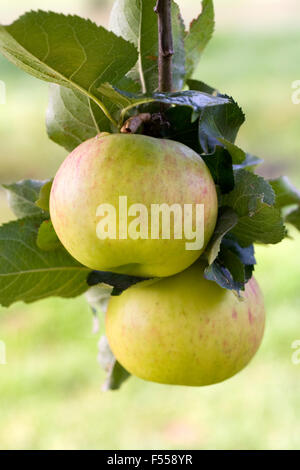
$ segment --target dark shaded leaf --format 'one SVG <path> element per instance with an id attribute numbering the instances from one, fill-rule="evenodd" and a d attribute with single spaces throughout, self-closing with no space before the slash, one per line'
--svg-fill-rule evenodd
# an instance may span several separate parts
<path id="1" fill-rule="evenodd" d="M 199 122 L 199 136 L 200 144 L 206 153 L 213 153 L 217 145 L 221 145 L 225 147 L 231 155 L 234 164 L 241 164 L 245 159 L 246 155 L 244 151 L 234 144 L 239 128 L 243 124 L 245 117 L 240 107 L 232 100 L 222 106 L 213 106 L 202 111 Z"/>
<path id="2" fill-rule="evenodd" d="M 231 274 L 228 269 L 221 265 L 221 263 L 216 260 L 216 261 L 205 269 L 204 273 L 204 277 L 208 280 L 215 282 L 223 288 L 230 290 L 234 290 L 238 292 L 240 289 L 240 283 L 235 282 Z"/>
<path id="3" fill-rule="evenodd" d="M 87 282 L 89 286 L 93 286 L 102 283 L 104 283 L 114 287 L 113 292 L 112 290 L 112 295 L 119 295 L 125 290 L 131 286 L 138 283 L 150 278 L 146 278 L 124 275 L 126 274 L 118 274 L 110 272 L 98 271 L 93 271 L 89 274 Z"/>
<path id="4" fill-rule="evenodd" d="M 237 214 L 230 208 L 222 207 L 219 211 L 218 219 L 216 227 L 213 235 L 206 249 L 206 254 L 208 261 L 210 265 L 214 262 L 218 255 L 223 237 L 237 224 L 238 220 Z"/>
<path id="5" fill-rule="evenodd" d="M 225 148 L 217 146 L 214 153 L 209 155 L 201 155 L 209 169 L 216 185 L 220 186 L 221 193 L 225 194 L 233 190 L 234 186 L 234 179 L 232 163 L 232 158 L 229 152 Z"/>
<path id="6" fill-rule="evenodd" d="M 193 109 L 188 107 L 181 107 L 177 106 L 169 109 L 166 113 L 166 118 L 170 125 L 163 134 L 163 137 L 166 138 L 177 141 L 186 145 L 198 153 L 203 153 L 199 143 L 198 134 L 198 122 L 196 121 L 192 122 Z"/>

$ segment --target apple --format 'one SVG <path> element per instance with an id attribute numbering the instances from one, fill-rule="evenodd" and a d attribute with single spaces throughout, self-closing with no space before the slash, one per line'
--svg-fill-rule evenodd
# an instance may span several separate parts
<path id="1" fill-rule="evenodd" d="M 218 206 L 215 184 L 207 167 L 199 155 L 186 146 L 174 141 L 140 135 L 110 134 L 105 133 L 86 141 L 74 150 L 65 160 L 56 174 L 52 187 L 50 198 L 50 210 L 52 222 L 59 239 L 72 256 L 84 265 L 92 269 L 145 277 L 164 277 L 180 272 L 192 264 L 202 253 L 215 228 Z M 152 206 L 166 204 L 168 208 L 175 204 L 179 210 L 179 222 L 184 226 L 182 220 L 187 206 L 194 208 L 190 217 L 195 234 L 198 224 L 196 206 L 204 206 L 202 244 L 194 245 L 185 233 L 179 238 L 175 232 L 175 216 L 170 218 L 170 233 L 164 239 L 159 217 L 150 221 Z M 189 244 L 194 246 L 187 249 Z"/>
<path id="2" fill-rule="evenodd" d="M 256 281 L 253 277 L 247 284 L 240 298 L 231 291 L 219 287 L 216 283 L 206 280 L 203 275 L 204 265 L 199 261 L 183 272 L 168 278 L 143 281 L 131 287 L 118 296 L 110 298 L 106 319 L 106 334 L 111 348 L 118 361 L 131 373 L 145 380 L 166 384 L 201 386 L 213 384 L 226 380 L 244 368 L 255 354 L 262 340 L 265 320 L 263 297 Z"/>

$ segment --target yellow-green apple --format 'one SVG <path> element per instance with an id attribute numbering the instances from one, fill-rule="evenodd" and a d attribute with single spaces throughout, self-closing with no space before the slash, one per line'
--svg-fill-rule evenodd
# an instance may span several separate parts
<path id="1" fill-rule="evenodd" d="M 251 278 L 240 298 L 231 291 L 219 287 L 216 283 L 206 280 L 203 275 L 204 265 L 198 261 L 183 272 L 168 278 L 144 281 L 129 288 L 119 296 L 111 298 L 106 316 L 106 333 L 111 348 L 118 361 L 131 373 L 143 379 L 159 383 L 180 385 L 199 386 L 214 384 L 226 380 L 244 368 L 255 354 L 262 340 L 265 320 L 263 298 L 256 280 Z"/>
<path id="2" fill-rule="evenodd" d="M 180 272 L 192 264 L 203 251 L 214 230 L 217 216 L 217 197 L 215 185 L 208 169 L 199 155 L 186 146 L 177 142 L 140 135 L 110 134 L 100 134 L 77 147 L 64 161 L 54 179 L 50 197 L 50 206 L 51 218 L 56 232 L 62 243 L 74 258 L 92 269 L 148 277 L 164 277 Z M 203 208 L 204 212 L 197 210 Z"/>

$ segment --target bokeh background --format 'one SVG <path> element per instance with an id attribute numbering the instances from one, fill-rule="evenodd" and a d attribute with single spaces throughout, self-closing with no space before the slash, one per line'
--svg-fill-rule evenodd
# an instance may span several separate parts
<path id="1" fill-rule="evenodd" d="M 249 367 L 227 382 L 215 386 L 202 388 L 172 387 L 147 383 L 135 378 L 130 379 L 119 392 L 102 393 L 101 386 L 104 376 L 97 362 L 97 343 L 100 336 L 92 334 L 92 317 L 84 298 L 71 300 L 51 299 L 28 305 L 18 303 L 7 309 L 0 308 L 0 339 L 7 345 L 7 365 L 0 365 L 0 449 L 167 449 L 300 449 L 300 366 L 292 363 L 292 343 L 300 337 L 300 265 L 299 261 L 300 235 L 291 229 L 291 237 L 278 246 L 256 248 L 258 264 L 256 275 L 265 294 L 267 314 L 266 334 L 261 348 Z M 217 26 L 215 35 L 207 49 L 195 76 L 234 96 L 246 113 L 247 120 L 241 131 L 238 142 L 244 149 L 266 159 L 261 171 L 268 176 L 288 175 L 294 183 L 300 185 L 300 106 L 292 103 L 292 83 L 300 78 L 299 54 L 300 42 L 300 5 L 298 0 L 215 0 Z M 48 140 L 45 130 L 44 117 L 47 101 L 47 85 L 22 72 L 0 57 L 0 79 L 6 83 L 7 93 L 6 104 L 0 104 L 0 182 L 10 182 L 25 178 L 47 178 L 53 175 L 66 154 L 62 149 Z M 0 5 L 0 23 L 8 23 L 27 10 L 40 8 L 88 16 L 107 26 L 111 0 L 43 0 L 42 6 L 40 0 L 11 0 Z M 201 10 L 200 0 L 178 0 L 187 23 Z M 0 223 L 13 219 L 4 192 L 0 189 Z"/>

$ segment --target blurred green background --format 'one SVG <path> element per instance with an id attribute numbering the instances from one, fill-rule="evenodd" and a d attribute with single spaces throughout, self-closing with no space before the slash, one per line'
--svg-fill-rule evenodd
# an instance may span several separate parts
<path id="1" fill-rule="evenodd" d="M 8 309 L 0 308 L 0 340 L 5 341 L 7 349 L 7 365 L 0 365 L 0 449 L 154 449 L 300 449 L 300 366 L 292 363 L 292 342 L 300 338 L 300 268 L 299 259 L 300 235 L 291 230 L 292 240 L 288 239 L 278 246 L 257 249 L 258 266 L 255 273 L 265 294 L 267 314 L 266 334 L 261 348 L 249 367 L 227 382 L 215 386 L 202 388 L 169 387 L 144 382 L 135 378 L 130 379 L 119 392 L 102 393 L 101 386 L 104 376 L 97 362 L 97 343 L 100 336 L 92 334 L 92 317 L 84 298 L 71 300 L 51 299 L 30 305 L 16 304 Z M 300 80 L 299 59 L 300 32 L 299 28 L 300 6 L 298 0 L 215 0 L 217 24 L 215 36 L 205 53 L 196 76 L 234 97 L 244 109 L 247 119 L 237 142 L 245 149 L 264 158 L 265 163 L 261 171 L 268 176 L 288 175 L 294 183 L 300 185 L 300 106 L 292 103 L 292 82 Z M 26 178 L 46 178 L 54 174 L 66 153 L 46 138 L 44 116 L 47 103 L 47 85 L 23 73 L 0 57 L 0 79 L 7 84 L 7 103 L 0 106 L 0 183 Z M 106 26 L 111 0 L 43 0 L 42 8 L 88 16 Z M 0 7 L 1 23 L 9 23 L 26 10 L 40 8 L 39 0 L 11 0 Z M 186 23 L 200 11 L 200 0 L 180 0 Z M 4 192 L 0 189 L 0 223 L 12 219 Z"/>

